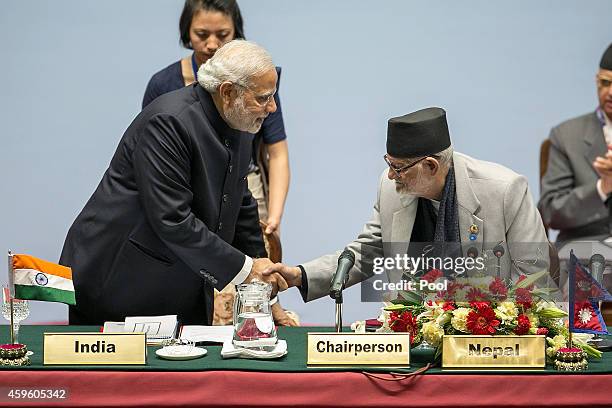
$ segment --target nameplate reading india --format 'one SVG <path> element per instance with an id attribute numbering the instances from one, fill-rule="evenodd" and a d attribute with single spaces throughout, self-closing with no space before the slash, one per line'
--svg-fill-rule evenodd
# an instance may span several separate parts
<path id="1" fill-rule="evenodd" d="M 462 335 L 454 336 L 444 335 L 442 342 L 442 367 L 456 369 L 494 368 L 499 369 L 545 369 L 545 336 L 535 335 L 507 336 L 494 336 Z"/>
<path id="2" fill-rule="evenodd" d="M 44 333 L 44 354 L 43 361 L 45 365 L 49 364 L 62 365 L 67 364 L 82 365 L 146 365 L 146 337 L 144 333 L 98 333 L 74 332 L 72 333 Z"/>
<path id="3" fill-rule="evenodd" d="M 307 365 L 366 365 L 389 366 L 408 366 L 410 359 L 410 342 L 408 333 L 366 333 L 362 334 L 348 333 L 308 333 L 308 346 Z"/>

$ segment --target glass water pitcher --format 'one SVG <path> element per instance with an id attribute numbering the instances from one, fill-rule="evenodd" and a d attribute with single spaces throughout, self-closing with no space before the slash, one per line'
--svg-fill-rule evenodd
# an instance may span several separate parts
<path id="1" fill-rule="evenodd" d="M 236 297 L 234 304 L 234 323 L 233 344 L 238 347 L 256 348 L 263 347 L 273 347 L 277 342 L 277 336 L 271 311 L 270 298 L 272 288 L 271 284 L 258 281 L 250 283 L 237 285 Z"/>

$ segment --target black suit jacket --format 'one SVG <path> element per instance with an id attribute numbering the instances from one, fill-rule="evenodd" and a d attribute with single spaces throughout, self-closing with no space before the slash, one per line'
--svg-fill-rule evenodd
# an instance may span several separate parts
<path id="1" fill-rule="evenodd" d="M 247 187 L 246 175 L 248 171 L 253 135 L 231 129 L 220 116 L 208 92 L 196 84 L 159 97 L 137 116 L 123 136 L 109 166 L 96 190 L 69 230 L 59 263 L 72 267 L 77 303 L 70 311 L 70 324 L 99 324 L 106 320 L 123 320 L 126 316 L 178 314 L 182 324 L 210 324 L 212 319 L 213 287 L 220 290 L 229 283 L 242 268 L 246 254 L 253 257 L 266 255 L 258 221 L 257 206 Z"/>

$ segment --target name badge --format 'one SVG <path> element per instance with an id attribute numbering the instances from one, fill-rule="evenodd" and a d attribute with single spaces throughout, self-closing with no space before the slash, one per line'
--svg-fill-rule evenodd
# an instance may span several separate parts
<path id="1" fill-rule="evenodd" d="M 98 333 L 76 332 L 74 333 L 44 333 L 44 343 L 43 364 L 48 365 L 82 364 L 87 365 L 146 365 L 146 335 L 142 333 Z"/>
<path id="2" fill-rule="evenodd" d="M 463 335 L 454 336 L 444 335 L 442 341 L 442 367 L 454 369 L 494 368 L 503 369 L 540 369 L 545 368 L 545 349 L 546 345 L 545 336 L 539 335 L 509 336 Z"/>
<path id="3" fill-rule="evenodd" d="M 388 366 L 408 366 L 410 362 L 410 341 L 408 333 L 366 333 L 362 334 L 348 333 L 308 333 L 307 360 L 307 365 L 365 365 Z"/>

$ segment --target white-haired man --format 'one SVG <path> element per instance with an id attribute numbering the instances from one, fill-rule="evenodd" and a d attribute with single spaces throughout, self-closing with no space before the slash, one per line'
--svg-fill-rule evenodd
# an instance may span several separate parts
<path id="1" fill-rule="evenodd" d="M 364 227 L 358 238 L 346 247 L 354 254 L 355 263 L 349 274 L 348 286 L 366 280 L 375 273 L 372 264 L 375 259 L 395 260 L 406 255 L 414 259 L 428 257 L 435 262 L 435 258 L 444 258 L 444 266 L 435 266 L 452 276 L 464 273 L 457 262 L 448 264 L 446 254 L 453 255 L 454 259 L 483 258 L 483 266 L 474 263 L 476 275 L 488 272 L 505 280 L 518 279 L 518 274 L 529 274 L 549 267 L 548 243 L 543 226 L 525 178 L 500 165 L 475 159 L 453 151 L 444 110 L 440 108 L 428 108 L 402 116 L 390 119 L 388 123 L 386 163 L 390 166 L 381 176 L 372 218 Z M 339 251 L 293 267 L 277 263 L 263 273 L 281 273 L 289 285 L 299 287 L 305 302 L 327 295 L 330 289 L 330 281 L 338 265 Z M 387 268 L 388 278 L 396 283 L 406 271 L 427 273 L 433 266 L 401 266 Z M 362 288 L 362 299 L 370 301 L 381 300 L 385 291 L 371 281 Z"/>
<path id="2" fill-rule="evenodd" d="M 261 269 L 270 263 L 266 254 L 258 221 L 257 206 L 247 188 L 246 179 L 250 159 L 253 133 L 258 131 L 265 117 L 276 109 L 273 96 L 276 90 L 277 74 L 270 55 L 256 44 L 237 40 L 227 44 L 201 67 L 198 74 L 199 83 L 161 96 L 149 105 L 136 117 L 123 136 L 113 158 L 98 187 L 68 232 L 60 262 L 72 268 L 78 304 L 70 309 L 70 324 L 99 324 L 108 320 L 122 320 L 127 316 L 177 314 L 182 324 L 210 324 L 213 312 L 213 287 L 220 290 L 230 282 L 239 283 L 258 277 L 282 288 L 286 284 L 280 276 L 261 277 Z"/>

